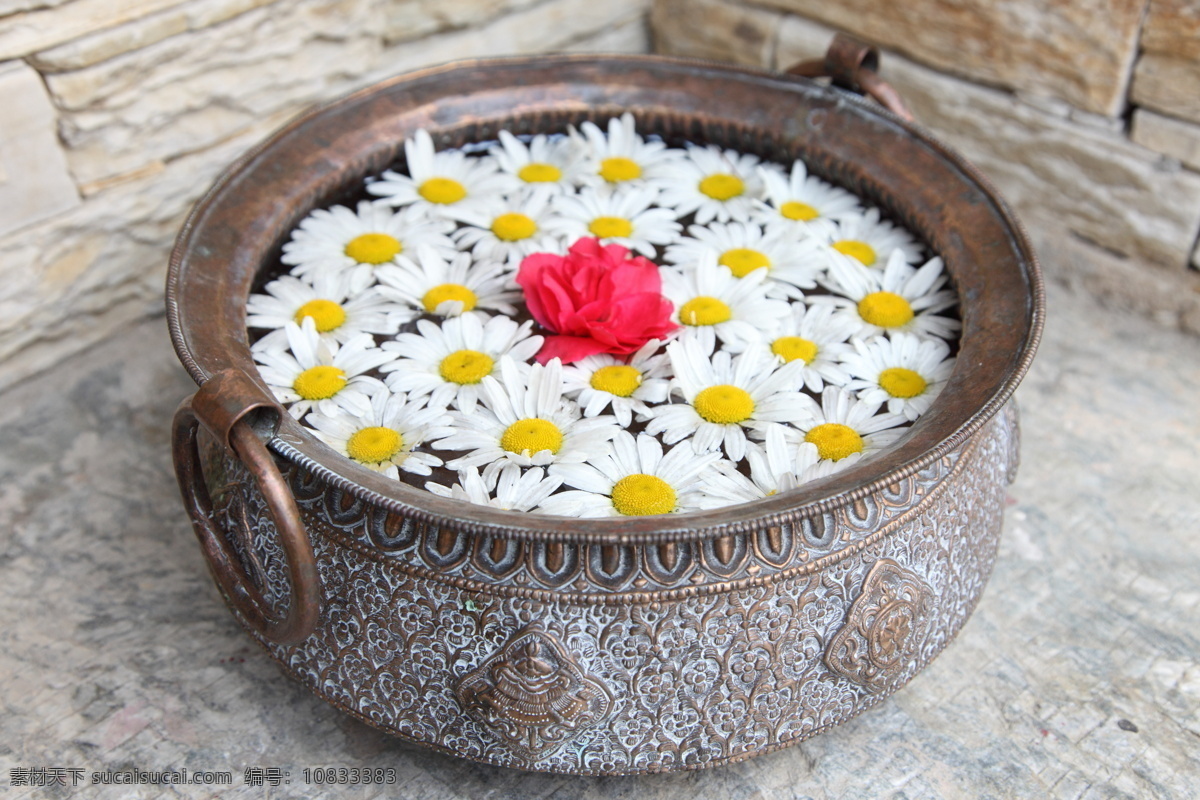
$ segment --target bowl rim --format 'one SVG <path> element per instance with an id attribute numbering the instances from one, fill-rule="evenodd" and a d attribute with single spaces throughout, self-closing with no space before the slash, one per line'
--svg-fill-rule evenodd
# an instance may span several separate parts
<path id="1" fill-rule="evenodd" d="M 927 131 L 854 94 L 802 78 L 703 60 L 653 55 L 614 55 L 568 54 L 462 60 L 400 74 L 309 110 L 273 133 L 227 167 L 193 207 L 179 233 L 169 261 L 166 294 L 168 326 L 177 355 L 199 386 L 217 371 L 212 363 L 201 364 L 193 342 L 185 289 L 207 278 L 188 270 L 196 256 L 193 250 L 215 208 L 228 198 L 236 182 L 263 165 L 259 163 L 283 143 L 292 141 L 322 120 L 356 108 L 401 87 L 508 70 L 534 69 L 563 83 L 567 70 L 613 76 L 626 69 L 654 69 L 701 80 L 728 80 L 751 83 L 765 91 L 821 98 L 831 106 L 898 133 L 932 152 L 982 195 L 1005 233 L 1027 287 L 1027 320 L 1014 363 L 1002 382 L 969 417 L 940 438 L 934 446 L 881 473 L 863 468 L 877 463 L 875 458 L 784 495 L 710 510 L 655 517 L 585 519 L 506 511 L 443 498 L 385 477 L 356 464 L 329 448 L 285 413 L 270 446 L 276 453 L 322 480 L 369 503 L 414 519 L 469 534 L 519 540 L 589 544 L 654 544 L 703 541 L 793 523 L 855 503 L 921 471 L 954 452 L 984 427 L 1011 397 L 1034 357 L 1044 327 L 1045 293 L 1041 270 L 1025 229 L 987 178 L 971 163 Z M 222 340 L 223 347 L 237 345 L 237 331 L 230 332 L 235 341 Z M 255 370 L 250 375 L 271 396 Z M 247 344 L 243 356 L 253 365 Z M 241 334 L 244 339 L 244 296 Z"/>

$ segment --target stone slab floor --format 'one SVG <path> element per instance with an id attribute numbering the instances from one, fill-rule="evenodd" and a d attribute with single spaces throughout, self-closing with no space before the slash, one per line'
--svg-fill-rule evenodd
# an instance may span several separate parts
<path id="1" fill-rule="evenodd" d="M 6 797 L 457 798 L 927 798 L 1189 798 L 1200 792 L 1200 341 L 1115 312 L 1052 285 L 1048 328 L 1038 361 L 1020 390 L 1025 448 L 995 572 L 978 610 L 957 641 L 905 690 L 866 715 L 814 740 L 749 762 L 699 773 L 618 779 L 587 779 L 528 774 L 474 765 L 400 744 L 343 715 L 286 679 L 237 625 L 218 598 L 182 510 L 169 463 L 168 421 L 191 384 L 170 350 L 163 319 L 147 321 L 85 355 L 0 397 L 0 701 L 0 793 Z M 77 768 L 84 782 L 103 769 L 230 770 L 232 787 L 24 787 L 21 768 Z M 394 767 L 398 783 L 390 788 L 305 786 L 301 769 L 314 766 Z M 288 771 L 290 784 L 247 786 L 248 766 Z"/>

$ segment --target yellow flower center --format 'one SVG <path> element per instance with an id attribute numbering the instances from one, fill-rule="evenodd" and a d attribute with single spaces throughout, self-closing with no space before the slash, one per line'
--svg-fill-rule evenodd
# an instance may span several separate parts
<path id="1" fill-rule="evenodd" d="M 435 177 L 427 180 L 418 188 L 418 193 L 427 201 L 437 204 L 453 204 L 463 199 L 467 194 L 466 188 L 458 181 L 442 177 Z"/>
<path id="2" fill-rule="evenodd" d="M 381 264 L 392 260 L 403 248 L 401 242 L 394 237 L 387 234 L 377 233 L 366 233 L 356 237 L 346 244 L 344 248 L 344 254 L 360 263 L 373 264 Z"/>
<path id="3" fill-rule="evenodd" d="M 755 404 L 749 393 L 738 387 L 730 385 L 717 385 L 702 390 L 695 397 L 693 405 L 699 415 L 708 422 L 720 424 L 738 424 L 751 417 L 755 409 Z"/>
<path id="4" fill-rule="evenodd" d="M 870 245 L 865 242 L 856 240 L 840 240 L 832 244 L 833 249 L 845 255 L 855 258 L 865 266 L 871 266 L 876 262 L 877 258 L 876 252 Z"/>
<path id="5" fill-rule="evenodd" d="M 486 376 L 492 373 L 494 365 L 494 360 L 486 354 L 475 350 L 464 349 L 452 353 L 441 360 L 439 367 L 439 374 L 446 381 L 462 385 L 479 383 Z"/>
<path id="6" fill-rule="evenodd" d="M 680 321 L 686 325 L 695 326 L 714 325 L 728 321 L 732 318 L 732 312 L 729 306 L 720 299 L 708 296 L 699 296 L 685 303 L 680 310 Z"/>
<path id="7" fill-rule="evenodd" d="M 346 386 L 348 381 L 345 372 L 340 368 L 329 365 L 320 365 L 305 370 L 298 375 L 293 384 L 293 389 L 302 399 L 312 401 L 327 399 L 333 397 Z"/>
<path id="8" fill-rule="evenodd" d="M 609 365 L 597 369 L 593 374 L 590 380 L 590 384 L 594 389 L 610 393 L 619 397 L 630 397 L 643 381 L 640 371 L 634 367 L 626 365 Z"/>
<path id="9" fill-rule="evenodd" d="M 510 452 L 529 455 L 546 450 L 556 454 L 563 444 L 563 434 L 555 424 L 547 420 L 535 418 L 520 419 L 508 427 L 501 437 L 501 447 Z"/>
<path id="10" fill-rule="evenodd" d="M 894 293 L 885 291 L 880 291 L 866 295 L 858 304 L 857 308 L 862 319 L 868 323 L 883 328 L 898 328 L 912 320 L 914 315 L 913 309 L 906 299 Z"/>
<path id="11" fill-rule="evenodd" d="M 342 306 L 335 302 L 325 299 L 314 299 L 302 305 L 295 313 L 294 319 L 297 324 L 302 324 L 304 318 L 311 318 L 318 332 L 323 333 L 338 329 L 346 320 L 346 315 Z"/>
<path id="12" fill-rule="evenodd" d="M 819 351 L 817 344 L 810 340 L 795 336 L 785 336 L 777 339 L 772 343 L 771 348 L 772 353 L 782 358 L 786 364 L 798 359 L 803 360 L 807 365 L 815 359 Z"/>
<path id="13" fill-rule="evenodd" d="M 424 294 L 422 300 L 425 310 L 429 313 L 435 313 L 439 305 L 446 301 L 462 301 L 464 312 L 472 310 L 477 305 L 477 297 L 473 291 L 465 286 L 458 284 L 441 284 L 430 289 Z"/>
<path id="14" fill-rule="evenodd" d="M 594 219 L 589 223 L 588 230 L 595 236 L 601 238 L 627 238 L 633 233 L 633 224 L 626 218 L 602 216 Z"/>
<path id="15" fill-rule="evenodd" d="M 819 458 L 836 461 L 863 450 L 863 441 L 860 435 L 853 429 L 845 425 L 836 423 L 825 423 L 814 427 L 806 434 L 805 441 L 817 446 Z"/>
<path id="16" fill-rule="evenodd" d="M 403 439 L 399 432 L 387 427 L 374 426 L 361 429 L 353 434 L 347 441 L 347 454 L 356 461 L 367 464 L 378 464 L 389 460 L 402 450 Z"/>
<path id="17" fill-rule="evenodd" d="M 532 162 L 522 167 L 518 172 L 518 177 L 522 180 L 529 183 L 544 183 L 556 182 L 560 180 L 562 176 L 561 170 L 557 167 L 546 163 Z"/>
<path id="18" fill-rule="evenodd" d="M 601 162 L 598 174 L 605 180 L 612 183 L 634 180 L 640 177 L 642 173 L 641 167 L 633 160 L 623 157 L 613 157 L 605 159 Z"/>
<path id="19" fill-rule="evenodd" d="M 534 235 L 538 229 L 536 222 L 526 215 L 514 212 L 502 214 L 494 219 L 491 229 L 498 239 L 511 242 L 528 238 Z"/>
<path id="20" fill-rule="evenodd" d="M 720 264 L 729 268 L 735 277 L 741 278 L 760 268 L 769 268 L 772 262 L 768 256 L 760 251 L 744 248 L 734 248 L 724 252 L 719 259 Z"/>
<path id="21" fill-rule="evenodd" d="M 702 194 L 720 201 L 726 201 L 743 194 L 745 187 L 743 181 L 735 175 L 724 173 L 718 173 L 708 176 L 701 180 L 698 187 Z"/>
<path id="22" fill-rule="evenodd" d="M 654 515 L 669 513 L 675 509 L 677 497 L 674 489 L 665 481 L 655 476 L 639 473 L 626 476 L 615 483 L 610 496 L 614 507 L 619 514 L 630 516 Z"/>
<path id="23" fill-rule="evenodd" d="M 780 214 L 787 219 L 801 221 L 809 221 L 820 216 L 819 211 L 813 206 L 797 201 L 787 201 L 779 209 Z"/>
<path id="24" fill-rule="evenodd" d="M 893 397 L 906 399 L 918 396 L 924 393 L 927 387 L 927 382 L 918 372 L 905 368 L 896 367 L 883 370 L 879 375 L 878 381 L 880 386 Z"/>

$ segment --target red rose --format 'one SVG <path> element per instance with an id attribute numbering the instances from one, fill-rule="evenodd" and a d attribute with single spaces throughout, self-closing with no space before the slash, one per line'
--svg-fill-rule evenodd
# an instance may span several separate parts
<path id="1" fill-rule="evenodd" d="M 597 353 L 632 354 L 651 339 L 663 339 L 677 327 L 670 319 L 674 305 L 661 294 L 661 279 L 657 265 L 644 257 L 629 257 L 629 250 L 617 244 L 602 246 L 597 238 L 580 238 L 565 256 L 543 253 L 531 254 L 522 261 L 516 280 L 524 291 L 527 307 L 536 321 L 557 335 L 548 335 L 536 359 L 542 364 L 557 356 L 566 364 Z"/>

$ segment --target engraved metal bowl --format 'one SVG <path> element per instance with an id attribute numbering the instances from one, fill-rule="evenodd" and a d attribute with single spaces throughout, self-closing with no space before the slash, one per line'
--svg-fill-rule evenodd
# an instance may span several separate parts
<path id="1" fill-rule="evenodd" d="M 992 567 L 1007 484 L 1017 465 L 1017 423 L 1010 397 L 1034 355 L 1044 313 L 1040 273 L 1026 238 L 1004 203 L 970 164 L 914 125 L 848 92 L 796 77 L 659 57 L 573 56 L 470 62 L 408 74 L 359 92 L 297 120 L 232 166 L 193 210 L 172 254 L 167 294 L 171 333 L 180 359 L 201 388 L 175 416 L 175 461 L 183 497 L 215 578 L 237 618 L 287 672 L 333 705 L 390 734 L 464 758 L 525 769 L 583 774 L 616 774 L 699 768 L 742 759 L 800 741 L 870 708 L 908 681 L 949 643 L 974 608 Z M 405 138 L 426 127 L 440 147 L 490 140 L 505 128 L 517 133 L 554 132 L 630 110 L 640 130 L 678 141 L 714 143 L 785 163 L 802 156 L 812 172 L 879 205 L 942 255 L 959 294 L 963 329 L 956 370 L 935 406 L 891 450 L 799 491 L 713 512 L 613 520 L 585 520 L 518 514 L 458 503 L 391 481 L 336 454 L 281 412 L 250 359 L 244 302 L 299 219 L 397 161 Z"/>

